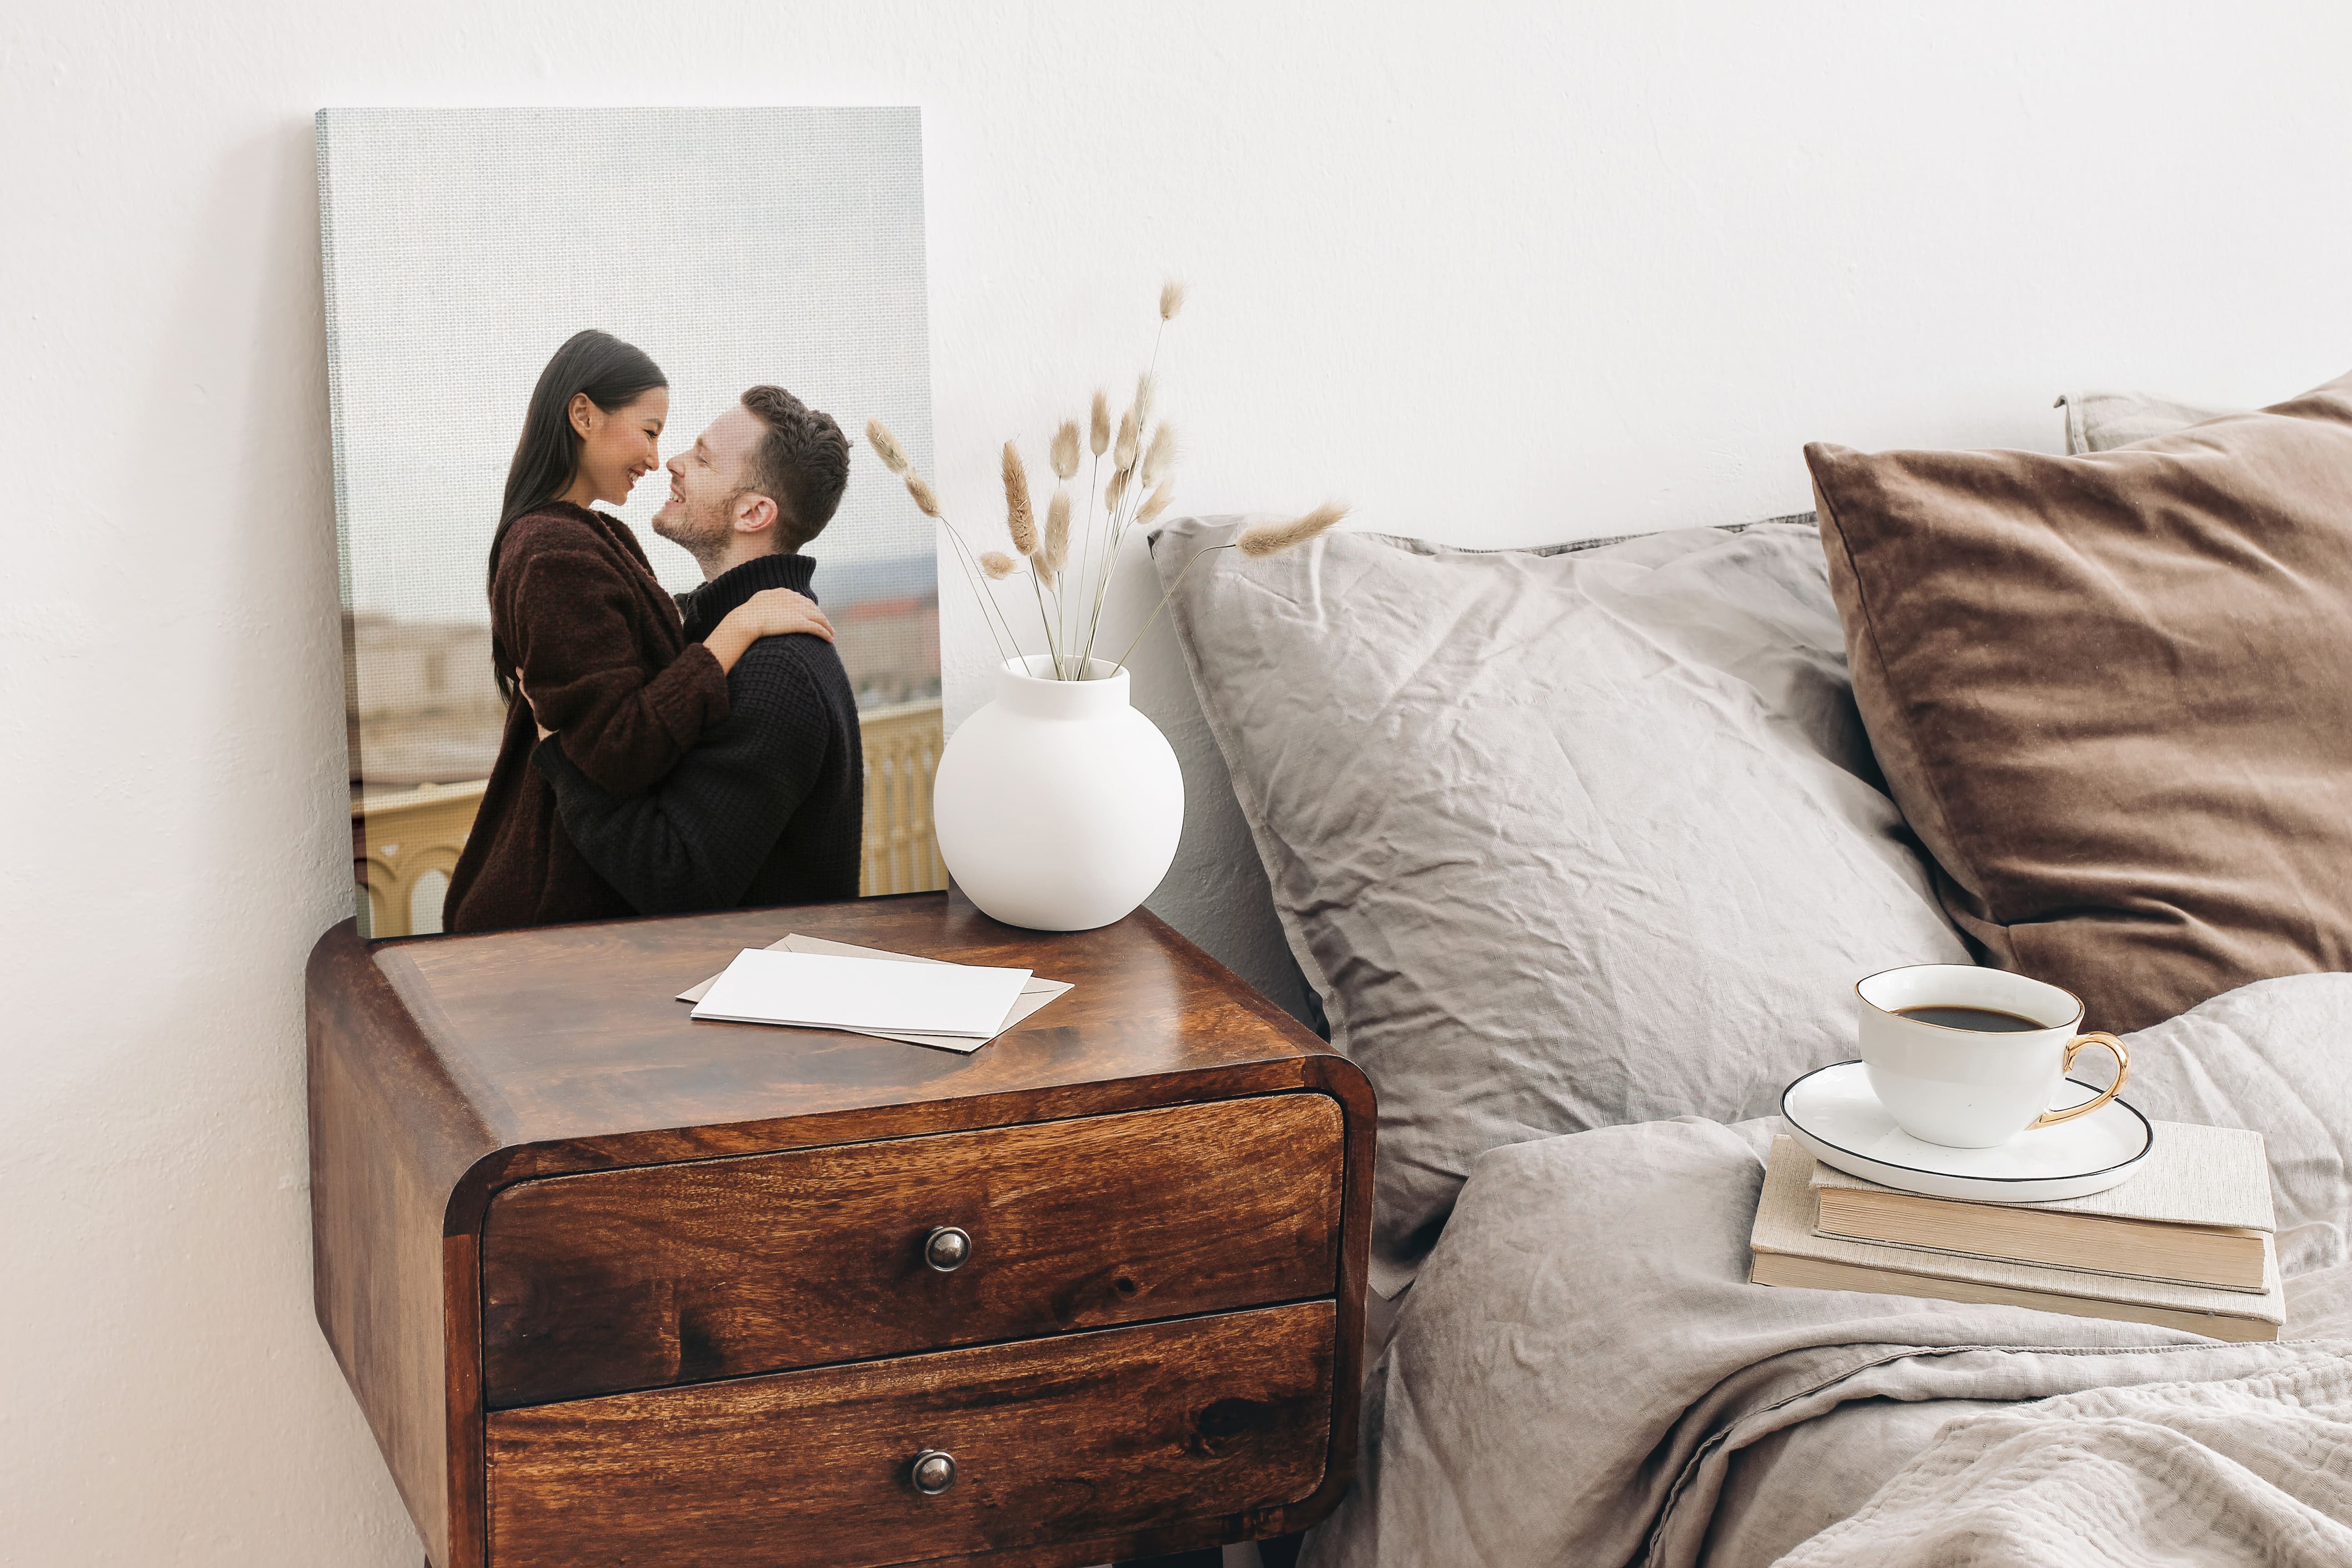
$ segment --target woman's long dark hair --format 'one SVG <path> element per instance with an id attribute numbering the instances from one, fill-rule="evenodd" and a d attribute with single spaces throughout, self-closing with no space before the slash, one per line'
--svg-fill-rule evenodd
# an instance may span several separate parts
<path id="1" fill-rule="evenodd" d="M 506 481 L 500 518 L 489 549 L 487 583 L 493 589 L 504 543 L 514 522 L 561 496 L 576 475 L 582 439 L 571 424 L 569 410 L 573 396 L 583 394 L 605 414 L 624 408 L 647 391 L 669 385 L 661 369 L 642 351 L 602 331 L 588 329 L 572 335 L 552 355 L 533 389 Z M 510 704 L 518 693 L 510 661 L 494 637 L 493 662 L 499 687 Z"/>

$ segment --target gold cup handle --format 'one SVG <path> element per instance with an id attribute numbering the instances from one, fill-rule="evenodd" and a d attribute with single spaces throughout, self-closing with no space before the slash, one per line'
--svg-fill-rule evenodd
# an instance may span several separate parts
<path id="1" fill-rule="evenodd" d="M 2028 1131 L 2047 1127 L 2097 1110 L 2115 1098 L 2126 1082 L 2129 1069 L 2128 1053 L 2123 1044 L 2112 1034 L 2095 1032 L 2074 1037 L 2065 1047 L 2062 1077 L 2070 1070 L 2078 1053 L 2087 1046 L 2100 1046 L 2109 1050 L 2116 1061 L 2117 1070 L 2113 1084 L 2091 1101 L 2063 1110 L 2046 1110 L 2029 1125 Z"/>

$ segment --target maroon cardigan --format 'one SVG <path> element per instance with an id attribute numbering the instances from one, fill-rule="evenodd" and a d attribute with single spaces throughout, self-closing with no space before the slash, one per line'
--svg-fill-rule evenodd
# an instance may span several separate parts
<path id="1" fill-rule="evenodd" d="M 686 639 L 677 602 L 658 583 L 641 546 L 626 524 L 608 515 L 560 501 L 519 518 L 506 536 L 490 591 L 493 658 L 516 675 L 523 696 L 509 706 L 497 762 L 446 894 L 445 930 L 466 931 L 625 916 L 634 910 L 585 861 L 564 832 L 549 782 L 530 763 L 540 723 L 556 731 L 563 754 L 593 783 L 617 796 L 639 795 L 667 773 L 730 709 L 726 676 L 708 648 Z"/>

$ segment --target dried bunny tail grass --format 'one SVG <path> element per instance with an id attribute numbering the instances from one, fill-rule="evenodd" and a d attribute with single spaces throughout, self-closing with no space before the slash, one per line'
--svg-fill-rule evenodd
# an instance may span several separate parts
<path id="1" fill-rule="evenodd" d="M 928 516 L 937 520 L 945 521 L 939 500 L 929 486 L 916 473 L 909 471 L 903 476 L 906 487 L 920 510 Z"/>
<path id="2" fill-rule="evenodd" d="M 895 475 L 906 475 L 910 468 L 910 461 L 898 439 L 891 430 L 877 419 L 869 419 L 866 431 L 868 442 L 889 471 Z"/>
<path id="3" fill-rule="evenodd" d="M 1160 298 L 1159 311 L 1161 321 L 1171 321 L 1180 313 L 1186 299 L 1186 287 L 1181 280 L 1170 279 L 1163 283 Z"/>
<path id="4" fill-rule="evenodd" d="M 1046 566 L 1056 578 L 1060 576 L 1067 562 L 1070 531 L 1071 500 L 1067 489 L 1058 487 L 1049 505 L 1044 540 L 1044 557 Z"/>
<path id="5" fill-rule="evenodd" d="M 1137 514 L 1137 524 L 1149 524 L 1157 519 L 1167 508 L 1172 500 L 1172 479 L 1161 482 L 1152 491 Z"/>
<path id="6" fill-rule="evenodd" d="M 1348 514 L 1349 508 L 1344 502 L 1328 502 L 1302 516 L 1284 522 L 1256 525 L 1244 530 L 1235 541 L 1235 546 L 1245 557 L 1261 558 L 1286 551 L 1309 541 L 1331 528 Z"/>
<path id="7" fill-rule="evenodd" d="M 1155 432 L 1143 459 L 1139 476 L 1141 485 L 1147 489 L 1155 486 L 1174 462 L 1177 453 L 1177 441 L 1172 426 L 1163 421 Z"/>
<path id="8" fill-rule="evenodd" d="M 1105 506 L 1108 512 L 1115 514 L 1126 493 L 1131 471 L 1125 468 L 1116 468 L 1106 488 L 1105 496 Z"/>
<path id="9" fill-rule="evenodd" d="M 1075 476 L 1079 461 L 1080 439 L 1078 426 L 1074 419 L 1063 423 L 1055 435 L 1050 447 L 1050 460 L 1053 470 L 1058 479 L 1066 480 Z"/>
<path id="10" fill-rule="evenodd" d="M 1134 403 L 1134 415 L 1139 428 L 1149 424 L 1153 405 L 1155 384 L 1152 374 L 1148 371 L 1139 374 Z"/>
<path id="11" fill-rule="evenodd" d="M 1031 502 L 1025 469 L 1014 443 L 1008 441 L 1003 445 L 1002 469 L 1006 501 L 1008 531 L 1015 549 L 1024 556 L 1034 557 L 1040 545 Z"/>
<path id="12" fill-rule="evenodd" d="M 1131 408 L 1122 417 L 1113 452 L 1115 472 L 1123 473 L 1132 468 L 1136 460 L 1139 439 L 1139 428 L 1135 411 Z"/>
<path id="13" fill-rule="evenodd" d="M 1001 581 L 1011 576 L 1017 567 L 1013 558 L 1003 552 L 990 551 L 981 554 L 977 559 L 981 569 L 989 579 Z"/>
<path id="14" fill-rule="evenodd" d="M 1098 388 L 1093 395 L 1090 417 L 1090 449 L 1093 456 L 1098 459 L 1108 450 L 1111 437 L 1111 427 L 1107 394 Z"/>

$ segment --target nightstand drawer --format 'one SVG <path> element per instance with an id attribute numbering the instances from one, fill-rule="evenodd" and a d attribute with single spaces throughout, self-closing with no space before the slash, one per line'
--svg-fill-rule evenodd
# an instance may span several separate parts
<path id="1" fill-rule="evenodd" d="M 483 1374 L 488 1404 L 496 1408 L 1293 1300 L 1333 1293 L 1339 1256 L 1344 1129 L 1339 1103 L 1323 1094 L 1297 1092 L 913 1138 L 564 1176 L 516 1184 L 491 1200 L 481 1242 Z"/>
<path id="2" fill-rule="evenodd" d="M 489 1568 L 771 1568 L 789 1563 L 847 1568 L 1102 1536 L 1180 1520 L 1223 1517 L 1307 1498 L 1322 1480 L 1328 1447 L 1337 1321 L 1332 1303 L 1322 1302 L 493 1413 L 488 1420 Z M 928 1496 L 913 1483 L 918 1457 L 929 1451 L 949 1456 L 927 1473 L 944 1488 Z"/>

